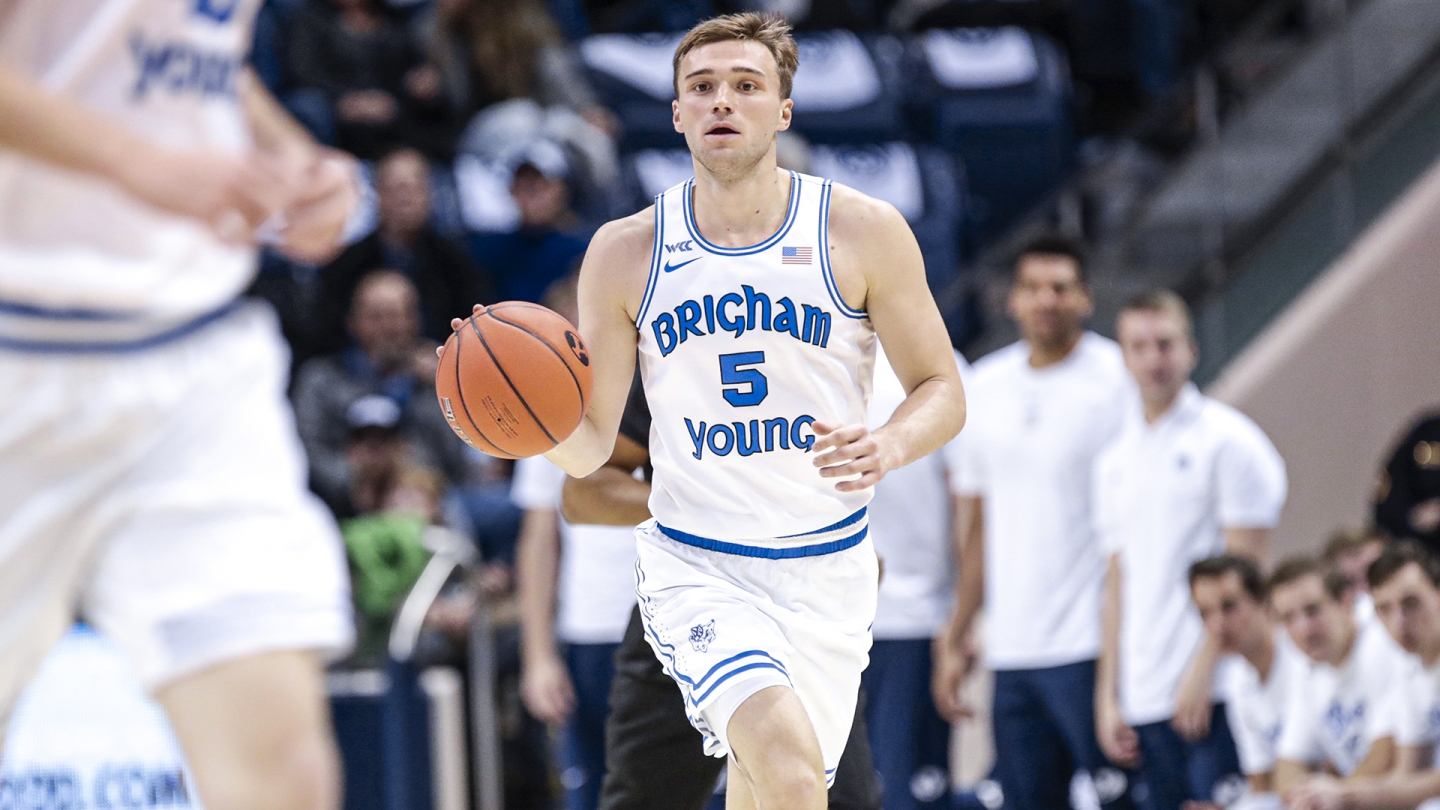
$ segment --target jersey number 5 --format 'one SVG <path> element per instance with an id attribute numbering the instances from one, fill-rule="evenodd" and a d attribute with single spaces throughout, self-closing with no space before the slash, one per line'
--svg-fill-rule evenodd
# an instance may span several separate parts
<path id="1" fill-rule="evenodd" d="M 739 367 L 763 364 L 765 360 L 764 352 L 755 351 L 723 355 L 719 355 L 720 377 L 723 386 L 750 386 L 748 391 L 737 388 L 722 388 L 723 397 L 731 406 L 742 407 L 759 405 L 768 396 L 768 385 L 766 377 L 757 369 Z"/>

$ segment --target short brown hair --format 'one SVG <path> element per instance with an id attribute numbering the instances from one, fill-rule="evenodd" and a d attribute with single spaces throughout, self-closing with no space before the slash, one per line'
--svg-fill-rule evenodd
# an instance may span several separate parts
<path id="1" fill-rule="evenodd" d="M 1418 543 L 1412 540 L 1404 540 L 1390 544 L 1375 561 L 1371 563 L 1367 571 L 1367 580 L 1372 590 L 1382 586 L 1400 571 L 1412 563 L 1418 565 L 1422 572 L 1433 586 L 1440 587 L 1440 560 Z"/>
<path id="2" fill-rule="evenodd" d="M 1226 553 L 1197 561 L 1190 566 L 1188 573 L 1189 586 L 1193 589 L 1197 581 L 1203 579 L 1218 579 L 1229 573 L 1234 573 L 1239 580 L 1244 591 L 1257 602 L 1263 602 L 1266 596 L 1263 578 L 1257 565 L 1248 557 Z"/>
<path id="3" fill-rule="evenodd" d="M 799 63 L 798 47 L 791 34 L 791 26 L 781 15 L 770 13 L 746 12 L 715 17 L 699 23 L 686 34 L 677 47 L 672 61 L 673 81 L 678 94 L 680 64 L 685 55 L 696 48 L 713 43 L 736 40 L 750 40 L 764 45 L 771 53 L 777 65 L 780 82 L 780 98 L 789 99 L 793 85 L 793 78 Z"/>
<path id="4" fill-rule="evenodd" d="M 1193 342 L 1195 338 L 1192 312 L 1183 298 L 1174 292 L 1166 289 L 1160 289 L 1139 294 L 1129 299 L 1120 312 L 1121 317 L 1128 312 L 1153 313 L 1172 313 L 1181 320 L 1185 334 Z"/>
<path id="5" fill-rule="evenodd" d="M 1286 558 L 1276 567 L 1266 584 L 1267 595 L 1273 595 L 1276 589 L 1292 583 L 1312 574 L 1320 577 L 1326 594 L 1334 601 L 1342 601 L 1350 585 L 1339 572 L 1329 568 L 1320 558 L 1305 555 Z"/>

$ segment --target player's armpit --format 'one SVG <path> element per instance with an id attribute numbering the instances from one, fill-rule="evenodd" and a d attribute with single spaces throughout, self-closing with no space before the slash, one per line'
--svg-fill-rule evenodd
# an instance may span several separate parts
<path id="1" fill-rule="evenodd" d="M 829 250 L 836 286 L 850 307 L 862 304 L 908 397 L 884 426 L 874 431 L 884 469 L 894 469 L 931 453 L 959 432 L 965 421 L 964 393 L 950 341 L 940 313 L 928 287 L 923 258 L 908 224 L 894 207 L 839 185 L 834 186 L 829 227 Z"/>
<path id="2" fill-rule="evenodd" d="M 580 317 L 578 326 L 588 348 L 594 376 L 591 400 L 586 414 L 572 436 L 544 455 L 572 476 L 582 478 L 597 470 L 612 454 L 624 406 L 631 388 L 639 336 L 635 321 L 648 278 L 654 242 L 653 207 L 628 217 L 605 224 L 592 240 L 581 267 L 578 292 Z"/>

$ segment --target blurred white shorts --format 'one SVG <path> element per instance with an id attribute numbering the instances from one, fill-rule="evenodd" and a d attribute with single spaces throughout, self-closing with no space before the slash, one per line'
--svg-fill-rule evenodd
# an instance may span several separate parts
<path id="1" fill-rule="evenodd" d="M 845 550 L 816 556 L 781 559 L 743 556 L 695 547 L 670 538 L 651 520 L 638 526 L 637 592 L 648 642 L 683 693 L 690 722 L 703 734 L 706 753 L 720 758 L 729 755 L 728 724 L 735 711 L 748 698 L 771 685 L 791 688 L 801 701 L 819 741 L 827 782 L 831 782 L 850 732 L 863 670 L 867 667 L 878 585 L 878 560 L 869 538 Z"/>
<path id="2" fill-rule="evenodd" d="M 247 304 L 177 341 L 134 352 L 41 353 L 0 350 L 0 727 L 47 652 L 79 615 L 124 648 L 148 690 L 220 661 L 265 651 L 311 648 L 334 654 L 349 648 L 353 634 L 344 552 L 334 521 L 306 486 L 307 469 L 285 393 L 289 358 L 272 312 L 261 304 Z"/>

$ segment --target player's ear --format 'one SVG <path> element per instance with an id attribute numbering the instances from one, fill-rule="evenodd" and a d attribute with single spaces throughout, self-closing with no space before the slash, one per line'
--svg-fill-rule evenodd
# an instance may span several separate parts
<path id="1" fill-rule="evenodd" d="M 672 101 L 672 123 L 676 132 L 683 134 L 684 130 L 680 119 L 678 99 Z"/>
<path id="2" fill-rule="evenodd" d="M 789 129 L 791 123 L 793 112 L 793 99 L 786 98 L 782 102 L 777 131 L 784 131 Z"/>

